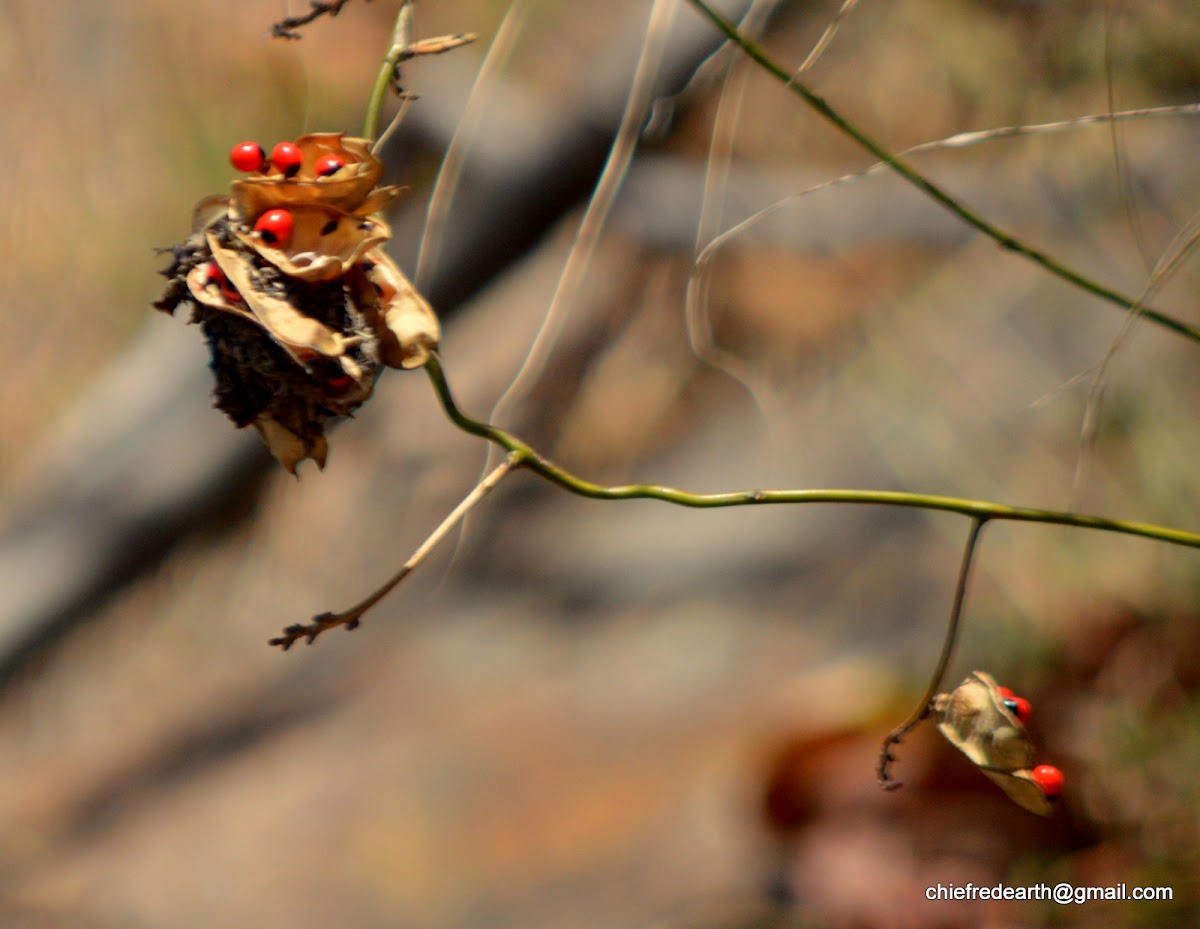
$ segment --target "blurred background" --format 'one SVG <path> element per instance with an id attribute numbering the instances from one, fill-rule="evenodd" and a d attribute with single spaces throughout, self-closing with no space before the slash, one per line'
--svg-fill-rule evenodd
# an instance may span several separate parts
<path id="1" fill-rule="evenodd" d="M 308 8 L 298 0 L 0 3 L 0 134 L 4 139 L 0 369 L 0 925 L 7 927 L 555 927 L 1195 925 L 1200 914 L 1198 553 L 1126 537 L 1002 523 L 986 528 L 948 689 L 978 667 L 1032 701 L 1039 754 L 1068 777 L 1062 809 L 1046 821 L 1018 809 L 926 724 L 897 750 L 898 793 L 876 787 L 877 747 L 922 692 L 940 644 L 968 522 L 952 515 L 834 505 L 695 512 L 652 502 L 590 503 L 518 474 L 505 481 L 456 536 L 355 630 L 282 654 L 265 643 L 285 626 L 354 603 L 395 569 L 481 475 L 487 450 L 447 424 L 423 375 L 390 373 L 358 417 L 335 430 L 325 472 L 305 463 L 294 480 L 212 408 L 202 333 L 154 311 L 165 247 L 187 236 L 193 203 L 230 183 L 229 147 L 331 129 L 356 133 L 398 4 L 353 2 L 290 42 L 269 39 L 271 24 Z M 600 482 L 644 480 L 709 492 L 770 486 L 904 489 L 1066 509 L 1102 514 L 1196 528 L 1196 345 L 1085 296 L 969 231 L 885 173 L 791 201 L 717 251 L 699 316 L 716 350 L 699 352 L 684 307 L 696 249 L 762 207 L 871 163 L 776 82 L 717 49 L 716 32 L 680 2 L 662 48 L 647 126 L 585 273 L 562 292 L 544 359 L 495 415 L 569 468 Z M 452 1 L 419 8 L 418 35 L 476 31 L 478 44 L 404 67 L 404 86 L 420 95 L 385 154 L 391 181 L 411 188 L 393 213 L 395 258 L 414 275 L 431 185 L 464 112 L 469 139 L 457 194 L 423 256 L 418 282 L 444 316 L 444 365 L 465 409 L 484 417 L 506 393 L 547 313 L 645 48 L 651 4 Z M 1198 100 L 1200 12 L 1189 0 L 911 1 L 854 8 L 807 82 L 895 150 L 960 132 Z M 1004 140 L 915 156 L 918 167 L 997 223 L 1108 285 L 1134 295 L 1200 206 L 1195 116 L 1177 116 Z M 1170 885 L 1173 903 L 929 903 L 926 886 L 967 884 Z M 840 3 L 764 4 L 766 48 L 793 68 L 812 50 Z M 1186 262 L 1153 297 L 1154 306 L 1196 325 L 1197 269 Z M 1081 460 L 1081 425 L 1097 366 L 1113 345 L 1092 453 Z M 471 91 L 501 22 L 510 52 Z"/>

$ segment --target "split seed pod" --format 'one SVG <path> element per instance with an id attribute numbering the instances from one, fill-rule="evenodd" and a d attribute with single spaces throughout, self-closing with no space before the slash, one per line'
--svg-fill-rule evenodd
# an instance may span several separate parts
<path id="1" fill-rule="evenodd" d="M 373 216 L 398 193 L 397 188 L 376 186 L 383 171 L 367 140 L 349 138 L 339 133 L 312 133 L 285 145 L 291 160 L 285 170 L 273 162 L 243 168 L 249 175 L 232 183 L 232 196 L 205 197 L 194 210 L 192 234 L 183 244 L 169 249 L 175 259 L 164 272 L 169 286 L 154 306 L 170 314 L 183 305 L 207 335 L 216 383 L 216 405 L 240 427 L 253 425 L 289 472 L 306 457 L 323 466 L 327 450 L 324 426 L 329 418 L 348 415 L 369 397 L 383 367 L 412 368 L 425 364 L 441 335 L 435 313 L 382 249 L 392 232 L 383 220 Z M 273 211 L 286 216 L 287 233 L 269 236 L 256 226 Z"/>
<path id="2" fill-rule="evenodd" d="M 1004 705 L 1000 689 L 994 679 L 984 672 L 974 671 L 951 693 L 937 695 L 930 706 L 939 730 L 947 740 L 966 755 L 981 771 L 1002 788 L 1011 799 L 1027 810 L 1044 816 L 1052 814 L 1053 805 L 1032 777 L 1034 762 L 1034 747 L 1023 724 Z"/>

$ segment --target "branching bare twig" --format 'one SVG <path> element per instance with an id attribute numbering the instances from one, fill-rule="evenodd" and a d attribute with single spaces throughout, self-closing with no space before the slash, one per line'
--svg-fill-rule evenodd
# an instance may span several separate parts
<path id="1" fill-rule="evenodd" d="M 413 99 L 401 85 L 400 64 L 417 56 L 439 54 L 475 41 L 477 36 L 471 33 L 448 35 L 429 39 L 413 41 L 411 37 L 413 5 L 412 0 L 404 0 L 397 15 L 391 43 L 378 72 L 369 97 L 363 130 L 363 137 L 377 139 L 373 150 L 377 151 L 395 129 L 404 111 L 403 107 L 382 135 L 377 138 L 378 126 L 384 98 L 389 87 L 403 102 Z"/>
<path id="2" fill-rule="evenodd" d="M 358 604 L 342 612 L 328 612 L 317 615 L 309 624 L 294 624 L 287 627 L 280 636 L 270 639 L 268 644 L 286 651 L 299 639 L 304 638 L 310 646 L 320 634 L 342 625 L 349 631 L 358 627 L 364 614 L 402 582 L 473 507 L 477 505 L 512 469 L 521 463 L 521 455 L 512 452 L 503 462 L 489 473 L 458 505 L 426 539 L 392 577 Z"/>
<path id="3" fill-rule="evenodd" d="M 1135 300 L 1068 266 L 991 222 L 918 171 L 905 160 L 871 137 L 777 62 L 758 44 L 740 32 L 736 26 L 712 8 L 706 0 L 688 0 L 691 4 L 765 71 L 783 84 L 838 130 L 942 207 L 1004 248 L 1031 261 L 1053 275 L 1097 297 L 1141 318 L 1200 343 L 1200 329 L 1181 320 L 1140 304 Z"/>
<path id="4" fill-rule="evenodd" d="M 655 80 L 668 37 L 674 6 L 665 0 L 656 0 L 651 9 L 646 28 L 646 35 L 620 125 L 576 233 L 548 308 L 520 368 L 493 407 L 491 419 L 502 418 L 514 399 L 534 381 L 545 365 L 549 351 L 570 312 L 571 303 L 583 283 L 601 235 L 632 161 L 647 114 L 652 103 Z"/>
<path id="5" fill-rule="evenodd" d="M 320 0 L 312 0 L 310 12 L 299 16 L 288 17 L 273 25 L 270 33 L 272 37 L 298 41 L 302 36 L 295 30 L 310 23 L 324 15 L 336 16 L 350 0 L 328 0 L 324 2 Z"/>
<path id="6" fill-rule="evenodd" d="M 467 151 L 474 144 L 480 123 L 488 109 L 492 90 L 496 87 L 496 79 L 510 59 L 529 12 L 530 0 L 512 0 L 488 47 L 467 100 L 466 107 L 443 154 L 430 194 L 421 238 L 414 266 L 413 281 L 419 289 L 427 284 L 437 266 L 445 221 L 459 184 Z"/>

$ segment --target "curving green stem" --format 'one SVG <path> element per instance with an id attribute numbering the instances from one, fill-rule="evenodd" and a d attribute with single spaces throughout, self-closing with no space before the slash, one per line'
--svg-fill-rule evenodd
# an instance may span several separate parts
<path id="1" fill-rule="evenodd" d="M 799 81 L 766 53 L 762 47 L 739 32 L 735 24 L 724 18 L 703 0 L 688 0 L 692 5 L 765 71 L 780 81 L 835 127 L 947 210 L 1006 249 L 1021 255 L 1059 278 L 1127 311 L 1139 315 L 1156 324 L 1200 343 L 1200 330 L 1159 311 L 1143 306 L 1141 301 L 1115 291 L 1071 268 L 988 221 L 928 179 L 905 161 L 876 141 L 843 116 L 825 100 Z"/>
<path id="2" fill-rule="evenodd" d="M 364 119 L 362 137 L 368 139 L 375 139 L 378 133 L 379 121 L 383 103 L 397 65 L 401 60 L 409 44 L 412 16 L 412 5 L 410 0 L 404 0 L 398 12 L 393 32 L 392 43 L 382 62 L 371 91 Z"/>
<path id="3" fill-rule="evenodd" d="M 406 578 L 427 554 L 506 474 L 522 467 L 577 495 L 597 499 L 655 499 L 685 507 L 712 508 L 758 504 L 853 503 L 895 506 L 955 512 L 972 520 L 944 646 L 930 688 L 936 688 L 952 655 L 963 606 L 968 576 L 980 532 L 989 520 L 1006 520 L 1046 523 L 1120 533 L 1200 549 L 1200 534 L 1148 524 L 1066 512 L 1007 506 L 996 503 L 944 496 L 890 491 L 844 490 L 752 490 L 713 494 L 694 493 L 661 485 L 639 484 L 604 486 L 576 476 L 536 451 L 533 447 L 504 430 L 466 415 L 457 405 L 437 354 L 431 354 L 424 366 L 447 417 L 462 430 L 491 442 L 509 451 L 504 462 L 485 477 L 429 537 L 395 575 L 365 599 L 348 610 L 318 614 L 308 624 L 292 624 L 268 643 L 286 650 L 302 638 L 310 644 L 324 632 L 340 626 L 356 628 L 364 614 Z M 881 784 L 893 786 L 887 774 L 891 748 L 922 718 L 929 699 L 928 694 L 910 719 L 889 736 L 883 747 L 878 770 Z"/>
<path id="4" fill-rule="evenodd" d="M 539 453 L 529 445 L 502 429 L 474 419 L 462 412 L 455 401 L 439 359 L 431 355 L 425 368 L 446 414 L 463 431 L 488 440 L 508 450 L 514 467 L 523 467 L 575 494 L 593 499 L 654 499 L 691 508 L 713 508 L 762 504 L 849 503 L 904 507 L 956 513 L 979 521 L 1002 520 L 1060 525 L 1130 535 L 1187 547 L 1200 548 L 1200 534 L 1158 525 L 1069 512 L 1010 506 L 981 500 L 909 492 L 847 489 L 781 490 L 750 490 L 713 494 L 697 493 L 654 484 L 600 485 L 576 476 Z"/>

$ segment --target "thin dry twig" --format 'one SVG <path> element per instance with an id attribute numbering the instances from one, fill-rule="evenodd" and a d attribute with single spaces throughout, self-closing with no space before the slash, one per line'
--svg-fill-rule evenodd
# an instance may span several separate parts
<path id="1" fill-rule="evenodd" d="M 413 280 L 419 289 L 427 284 L 437 266 L 445 221 L 458 186 L 467 152 L 475 140 L 480 125 L 498 83 L 496 79 L 508 62 L 525 23 L 529 8 L 529 0 L 515 0 L 510 5 L 489 46 L 472 87 L 465 109 L 442 158 L 430 195 L 423 231 L 418 249 Z"/>
<path id="2" fill-rule="evenodd" d="M 980 213 L 951 194 L 872 137 L 776 61 L 757 43 L 740 33 L 737 27 L 714 9 L 706 0 L 688 0 L 691 4 L 761 67 L 835 128 L 876 158 L 887 163 L 892 171 L 963 222 L 990 238 L 1003 248 L 1021 256 L 1062 280 L 1128 312 L 1138 311 L 1141 318 L 1200 343 L 1200 329 L 1157 310 L 1137 306 L 1132 298 L 1069 266 L 990 221 Z"/>
<path id="3" fill-rule="evenodd" d="M 854 8 L 859 0 L 844 0 L 842 5 L 817 42 L 796 72 L 797 78 L 804 74 L 814 66 L 831 44 L 843 20 Z"/>
<path id="4" fill-rule="evenodd" d="M 728 180 L 744 97 L 752 66 L 743 56 L 731 61 L 721 90 L 711 132 L 702 199 L 694 250 L 694 268 L 699 270 L 700 260 L 709 244 L 717 237 L 727 196 Z M 768 387 L 753 365 L 717 344 L 708 313 L 708 287 L 711 274 L 692 273 L 688 280 L 684 319 L 689 343 L 693 353 L 700 361 L 725 374 L 744 387 L 768 424 L 773 421 L 767 414 Z M 763 30 L 775 4 L 769 0 L 755 0 L 738 26 L 744 34 L 757 37 Z"/>
<path id="5" fill-rule="evenodd" d="M 402 98 L 414 98 L 403 88 L 401 64 L 419 56 L 442 54 L 453 49 L 475 41 L 478 37 L 473 33 L 455 33 L 418 41 L 399 47 L 394 47 L 394 62 L 392 66 L 391 83 L 396 94 Z"/>
<path id="6" fill-rule="evenodd" d="M 705 348 L 704 336 L 705 310 L 712 263 L 718 251 L 734 238 L 803 197 L 838 186 L 846 185 L 887 170 L 889 166 L 884 160 L 865 168 L 809 187 L 772 203 L 711 239 L 696 255 L 688 281 L 685 299 L 685 311 L 694 351 L 703 359 L 710 350 Z M 963 132 L 941 139 L 924 142 L 903 150 L 899 154 L 905 157 L 932 151 L 970 147 L 983 143 L 1025 136 L 1057 133 L 1093 125 L 1113 123 L 1119 121 L 1200 115 L 1200 104 L 1184 104 L 1089 115 L 1041 124 L 1008 126 L 989 129 Z M 723 357 L 717 366 L 736 377 L 742 362 L 734 356 Z M 1138 304 L 1141 308 L 1148 305 L 1149 295 L 1144 293 Z"/>
<path id="7" fill-rule="evenodd" d="M 287 627 L 280 636 L 270 639 L 268 644 L 286 651 L 302 637 L 311 645 L 321 633 L 342 625 L 349 631 L 359 627 L 363 615 L 404 580 L 471 509 L 479 503 L 520 461 L 521 455 L 511 452 L 502 463 L 490 472 L 455 508 L 415 551 L 394 575 L 362 601 L 341 613 L 328 612 L 317 615 L 309 624 L 294 624 Z"/>
<path id="8" fill-rule="evenodd" d="M 477 37 L 474 33 L 447 35 L 419 41 L 410 45 L 394 46 L 391 54 L 395 62 L 392 68 L 390 82 L 393 90 L 400 99 L 400 106 L 387 127 L 372 146 L 372 153 L 378 153 L 398 127 L 410 104 L 417 99 L 417 95 L 405 90 L 401 82 L 402 78 L 400 64 L 421 55 L 441 54 L 450 50 L 475 41 Z"/>
<path id="9" fill-rule="evenodd" d="M 416 96 L 406 91 L 402 85 L 401 64 L 419 56 L 439 54 L 475 41 L 477 36 L 472 33 L 447 35 L 415 41 L 411 40 L 413 8 L 412 0 L 405 0 L 397 15 L 391 44 L 385 57 L 369 98 L 363 133 L 366 138 L 374 138 L 386 90 L 389 86 L 401 101 L 401 106 L 384 131 L 376 139 L 371 151 L 377 153 L 399 125 L 407 109 Z"/>
<path id="10" fill-rule="evenodd" d="M 640 132 L 653 101 L 655 79 L 661 66 L 668 39 L 674 4 L 665 0 L 655 0 L 648 19 L 645 37 L 622 118 L 604 166 L 579 226 L 548 309 L 520 368 L 493 407 L 490 419 L 502 418 L 513 402 L 541 372 L 546 362 L 550 348 L 555 342 L 590 266 L 598 241 L 626 175 L 640 136 Z"/>
<path id="11" fill-rule="evenodd" d="M 946 634 L 939 659 L 926 690 L 916 707 L 905 722 L 893 729 L 884 740 L 880 753 L 877 774 L 879 785 L 886 790 L 894 790 L 903 786 L 901 782 L 891 778 L 889 768 L 895 758 L 890 749 L 900 744 L 904 736 L 929 715 L 931 703 L 939 688 L 955 648 L 971 568 L 979 537 L 987 519 L 977 518 L 972 521 L 971 528 L 964 550 Z"/>
<path id="12" fill-rule="evenodd" d="M 1140 317 L 1140 311 L 1126 317 L 1121 329 L 1111 343 L 1099 363 L 1082 376 L 1092 375 L 1080 428 L 1079 447 L 1068 508 L 1074 510 L 1082 506 L 1091 471 L 1092 458 L 1099 430 L 1100 417 L 1107 381 L 1107 373 L 1121 347 L 1126 343 Z M 1136 302 L 1138 310 L 1147 305 L 1157 294 L 1200 243 L 1200 214 L 1196 214 L 1172 239 L 1153 268 L 1146 286 Z"/>
<path id="13" fill-rule="evenodd" d="M 324 15 L 336 16 L 350 0 L 329 0 L 325 2 L 318 0 L 312 0 L 310 12 L 299 16 L 288 17 L 273 25 L 270 33 L 272 37 L 293 40 L 298 40 L 302 38 L 301 34 L 295 30 L 312 22 Z"/>

